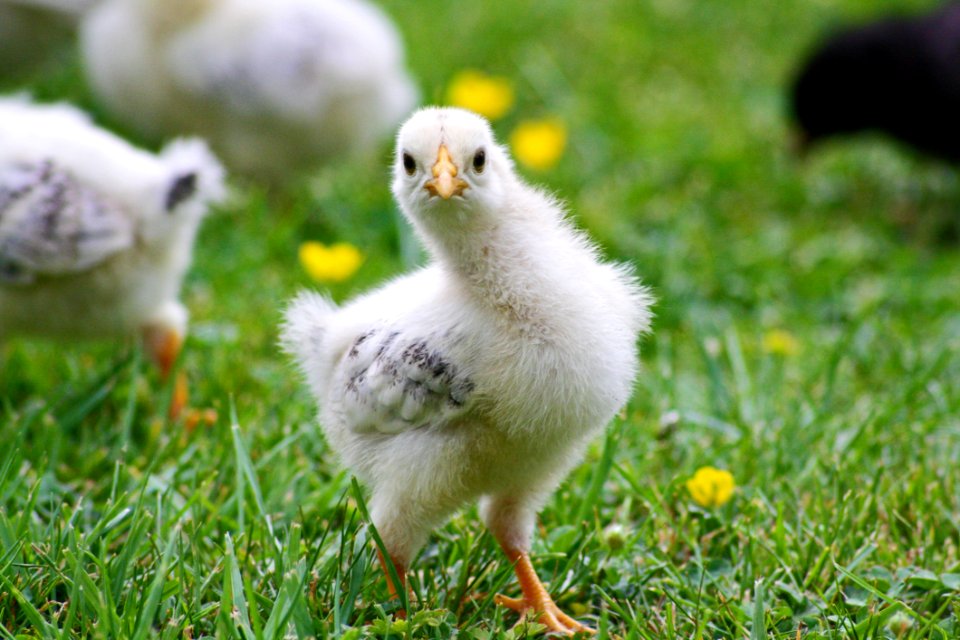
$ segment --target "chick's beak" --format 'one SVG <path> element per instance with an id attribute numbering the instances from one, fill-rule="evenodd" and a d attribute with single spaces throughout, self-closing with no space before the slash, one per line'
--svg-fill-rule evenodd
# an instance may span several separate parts
<path id="1" fill-rule="evenodd" d="M 432 196 L 437 195 L 446 200 L 455 195 L 460 195 L 468 186 L 466 181 L 458 177 L 458 168 L 451 158 L 446 145 L 441 144 L 438 151 L 437 159 L 432 168 L 433 179 L 429 180 L 425 183 L 425 188 Z"/>

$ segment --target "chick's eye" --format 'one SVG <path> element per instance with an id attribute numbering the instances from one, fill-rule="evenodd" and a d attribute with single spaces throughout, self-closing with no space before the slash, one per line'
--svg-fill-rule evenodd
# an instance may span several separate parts
<path id="1" fill-rule="evenodd" d="M 404 168 L 407 174 L 411 176 L 415 173 L 416 169 L 416 163 L 414 159 L 411 155 L 407 153 L 402 153 L 402 160 Z"/>
<path id="2" fill-rule="evenodd" d="M 473 167 L 476 172 L 480 173 L 484 170 L 485 166 L 485 152 L 482 148 L 476 152 L 476 153 L 473 159 Z"/>

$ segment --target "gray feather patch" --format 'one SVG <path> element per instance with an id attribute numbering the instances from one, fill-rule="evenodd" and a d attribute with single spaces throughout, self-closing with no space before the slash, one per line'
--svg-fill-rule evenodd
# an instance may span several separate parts
<path id="1" fill-rule="evenodd" d="M 72 175 L 56 166 L 50 161 L 28 165 L 0 168 L 0 284 L 27 285 L 40 276 L 64 275 L 89 269 L 116 253 L 131 246 L 133 242 L 133 223 L 120 208 L 92 189 L 78 182 Z"/>
<path id="2" fill-rule="evenodd" d="M 441 425 L 460 413 L 470 400 L 475 388 L 473 381 L 437 347 L 433 337 L 410 338 L 393 331 L 379 331 L 374 329 L 358 335 L 340 363 L 343 368 L 345 387 L 344 403 L 351 406 L 355 422 L 350 428 L 359 432 L 374 430 L 384 433 L 392 433 L 429 424 Z"/>

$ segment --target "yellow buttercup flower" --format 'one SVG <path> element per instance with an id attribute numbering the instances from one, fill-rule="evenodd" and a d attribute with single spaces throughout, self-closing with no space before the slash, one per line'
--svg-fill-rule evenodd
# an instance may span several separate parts
<path id="1" fill-rule="evenodd" d="M 300 245 L 299 252 L 299 259 L 301 264 L 310 277 L 319 282 L 342 282 L 350 278 L 358 269 L 363 261 L 363 256 L 357 247 L 348 243 L 337 243 L 328 247 L 320 242 L 308 241 Z"/>
<path id="2" fill-rule="evenodd" d="M 727 503 L 731 498 L 735 488 L 735 484 L 733 476 L 729 471 L 717 469 L 711 466 L 705 466 L 697 470 L 693 476 L 686 483 L 686 487 L 694 501 L 705 507 L 716 507 Z"/>
<path id="3" fill-rule="evenodd" d="M 447 104 L 470 110 L 492 120 L 500 118 L 508 112 L 514 103 L 514 92 L 512 84 L 507 78 L 489 76 L 479 71 L 467 70 L 457 74 L 450 83 L 447 90 Z"/>
<path id="4" fill-rule="evenodd" d="M 514 155 L 519 162 L 535 170 L 545 170 L 554 167 L 561 157 L 566 146 L 567 136 L 566 128 L 560 120 L 552 118 L 541 120 L 529 120 L 520 123 L 510 136 L 510 142 Z"/>
<path id="5" fill-rule="evenodd" d="M 767 332 L 763 337 L 762 343 L 764 351 L 771 354 L 785 357 L 796 355 L 800 349 L 800 343 L 792 334 L 784 330 L 777 329 Z"/>

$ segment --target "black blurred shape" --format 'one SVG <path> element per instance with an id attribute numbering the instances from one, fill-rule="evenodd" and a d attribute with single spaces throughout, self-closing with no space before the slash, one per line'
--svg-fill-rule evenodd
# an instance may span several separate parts
<path id="1" fill-rule="evenodd" d="M 887 17 L 871 23 L 842 30 L 827 38 L 808 58 L 797 75 L 792 88 L 791 103 L 792 115 L 800 129 L 799 135 L 811 145 L 826 138 L 864 131 L 881 131 L 923 152 L 954 162 L 960 162 L 960 3 L 951 3 L 925 15 Z"/>

